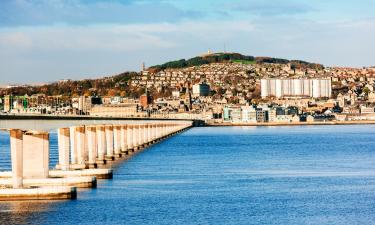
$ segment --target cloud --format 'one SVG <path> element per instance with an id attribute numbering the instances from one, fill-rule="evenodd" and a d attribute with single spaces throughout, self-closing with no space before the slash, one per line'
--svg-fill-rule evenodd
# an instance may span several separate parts
<path id="1" fill-rule="evenodd" d="M 149 65 L 184 57 L 192 57 L 205 51 L 209 48 L 221 47 L 226 40 L 234 39 L 238 36 L 247 36 L 256 28 L 253 24 L 245 21 L 237 22 L 188 22 L 170 23 L 138 24 L 120 25 L 116 24 L 106 25 L 78 26 L 65 26 L 61 25 L 51 26 L 0 28 L 0 84 L 10 79 L 18 81 L 49 81 L 66 78 L 78 79 L 95 75 L 113 74 L 128 70 L 138 70 L 140 64 L 144 61 Z M 24 74 L 33 74 L 28 77 Z"/>
<path id="2" fill-rule="evenodd" d="M 168 22 L 177 21 L 202 16 L 198 11 L 188 10 L 184 10 L 177 8 L 172 4 L 166 2 L 152 1 L 95 1 L 73 0 L 37 0 L 33 1 L 29 0 L 4 0 L 0 2 L 0 26 L 6 27 L 17 26 L 27 26 L 46 25 L 63 24 L 82 25 L 114 23 L 120 24 Z"/>
<path id="3" fill-rule="evenodd" d="M 225 3 L 226 7 L 232 10 L 242 12 L 250 13 L 250 15 L 271 16 L 289 15 L 304 14 L 315 10 L 313 7 L 304 1 L 290 0 L 274 0 L 270 1 L 258 0 L 238 0 L 230 3 Z"/>
<path id="4" fill-rule="evenodd" d="M 3 0 L 0 3 L 0 83 L 26 81 L 51 81 L 66 78 L 76 79 L 113 74 L 128 70 L 138 70 L 141 63 L 145 61 L 148 66 L 175 59 L 193 57 L 210 49 L 214 51 L 222 51 L 225 43 L 227 50 L 252 55 L 270 56 L 311 61 L 331 65 L 361 66 L 374 64 L 373 59 L 372 43 L 375 38 L 375 20 L 366 14 L 354 19 L 354 11 L 349 17 L 350 4 L 340 5 L 340 10 L 336 9 L 337 0 L 322 4 L 323 0 L 317 0 L 312 3 L 306 0 L 264 0 L 234 0 L 229 2 L 222 0 L 209 1 L 187 0 L 165 0 L 161 1 L 141 0 L 116 0 L 108 1 L 86 0 Z M 345 12 L 340 18 L 336 16 L 341 9 Z"/>

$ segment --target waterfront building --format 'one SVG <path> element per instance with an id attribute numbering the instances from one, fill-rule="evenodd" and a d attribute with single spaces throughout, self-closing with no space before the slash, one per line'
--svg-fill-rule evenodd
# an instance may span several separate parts
<path id="1" fill-rule="evenodd" d="M 256 122 L 256 110 L 254 106 L 241 106 L 242 116 L 242 122 Z"/>
<path id="2" fill-rule="evenodd" d="M 110 105 L 96 105 L 89 110 L 89 114 L 93 116 L 102 116 L 123 117 L 145 117 L 146 115 L 147 114 L 141 112 L 137 112 L 137 104 L 133 103 L 125 103 L 121 104 L 117 104 L 115 105 L 108 104 Z"/>
<path id="3" fill-rule="evenodd" d="M 360 113 L 362 114 L 366 114 L 373 113 L 375 112 L 374 109 L 374 107 L 368 107 L 362 106 L 360 109 Z"/>
<path id="4" fill-rule="evenodd" d="M 268 111 L 263 110 L 261 109 L 257 109 L 256 112 L 256 121 L 259 122 L 268 122 Z"/>
<path id="5" fill-rule="evenodd" d="M 278 98 L 299 97 L 307 97 L 320 98 L 325 97 L 330 98 L 332 91 L 331 83 L 331 79 L 327 78 L 322 79 L 261 79 L 261 98 L 274 97 Z"/>
<path id="6" fill-rule="evenodd" d="M 242 118 L 242 116 L 241 107 L 237 106 L 225 106 L 223 110 L 223 117 L 224 121 L 231 122 L 241 122 Z"/>

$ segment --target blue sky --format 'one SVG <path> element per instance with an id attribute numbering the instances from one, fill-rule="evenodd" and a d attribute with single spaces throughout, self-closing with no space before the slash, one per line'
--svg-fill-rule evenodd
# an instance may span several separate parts
<path id="1" fill-rule="evenodd" d="M 110 0 L 106 1 L 92 0 L 0 0 L 0 84 L 14 83 L 47 82 L 63 79 L 78 79 L 99 77 L 118 73 L 128 70 L 139 70 L 143 61 L 147 66 L 162 63 L 169 60 L 192 57 L 207 51 L 222 51 L 225 44 L 227 50 L 255 56 L 269 56 L 304 60 L 321 63 L 327 66 L 353 66 L 357 67 L 374 65 L 375 15 L 375 0 L 227 0 Z"/>

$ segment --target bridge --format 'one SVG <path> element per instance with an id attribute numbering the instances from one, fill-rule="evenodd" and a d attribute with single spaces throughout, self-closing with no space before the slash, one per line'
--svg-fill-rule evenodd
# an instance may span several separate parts
<path id="1" fill-rule="evenodd" d="M 14 116 L 0 115 L 0 130 L 8 131 L 10 139 L 11 171 L 0 172 L 0 200 L 41 199 L 73 199 L 77 197 L 77 188 L 96 188 L 97 179 L 111 179 L 113 172 L 111 166 L 114 162 L 123 160 L 147 147 L 173 135 L 181 132 L 194 125 L 201 125 L 202 121 L 159 119 L 130 118 L 72 116 Z M 50 148 L 50 135 L 51 131 L 57 131 L 58 149 L 58 163 L 52 170 L 49 166 Z"/>

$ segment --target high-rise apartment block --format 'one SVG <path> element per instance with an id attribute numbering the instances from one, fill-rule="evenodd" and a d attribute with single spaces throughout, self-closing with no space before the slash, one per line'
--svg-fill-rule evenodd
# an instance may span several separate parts
<path id="1" fill-rule="evenodd" d="M 331 89 L 331 78 L 325 78 L 323 79 L 261 79 L 261 98 L 274 97 L 278 98 L 297 97 L 308 97 L 319 98 L 326 97 L 330 98 L 332 90 Z"/>

